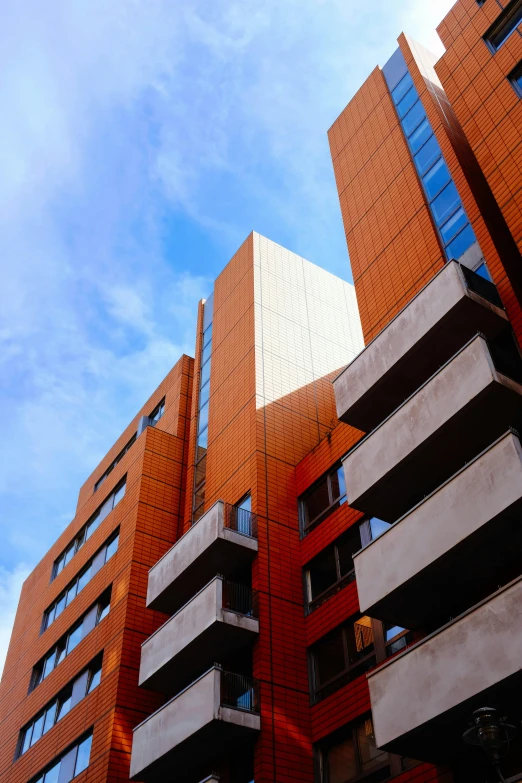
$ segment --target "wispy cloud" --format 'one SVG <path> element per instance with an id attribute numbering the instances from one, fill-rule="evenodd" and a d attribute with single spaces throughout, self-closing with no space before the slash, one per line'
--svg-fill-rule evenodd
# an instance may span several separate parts
<path id="1" fill-rule="evenodd" d="M 349 274 L 326 137 L 327 128 L 375 64 L 386 61 L 402 28 L 429 46 L 435 43 L 433 29 L 452 1 L 360 4 L 354 0 L 245 0 L 168 2 L 164 0 L 58 0 L 52 4 L 23 0 L 5 6 L 0 33 L 0 103 L 3 118 L 0 131 L 0 255 L 3 271 L 0 293 L 0 391 L 3 415 L 0 472 L 0 542 L 4 571 L 0 571 L 0 592 L 4 617 L 8 617 L 27 563 L 33 565 L 74 514 L 77 488 L 182 351 L 192 352 L 195 303 L 210 290 L 211 281 L 250 230 L 257 229 L 337 273 Z"/>

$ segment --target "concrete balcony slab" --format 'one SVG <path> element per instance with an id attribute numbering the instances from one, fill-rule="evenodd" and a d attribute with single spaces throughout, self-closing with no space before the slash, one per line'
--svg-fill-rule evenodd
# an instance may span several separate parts
<path id="1" fill-rule="evenodd" d="M 241 524 L 237 526 L 237 518 L 231 513 L 235 509 L 219 500 L 185 533 L 149 572 L 147 599 L 148 607 L 171 614 L 181 607 L 218 573 L 226 577 L 234 570 L 250 562 L 259 549 L 255 531 L 248 525 L 247 512 L 242 512 Z"/>
<path id="2" fill-rule="evenodd" d="M 470 461 L 508 429 L 522 423 L 522 385 L 497 370 L 486 340 L 478 334 L 383 423 L 356 445 L 343 461 L 348 502 L 350 506 L 389 522 L 395 522 Z"/>
<path id="3" fill-rule="evenodd" d="M 235 602 L 227 600 L 228 586 L 221 577 L 216 577 L 142 644 L 139 686 L 169 694 L 175 693 L 212 665 L 214 661 L 223 661 L 232 651 L 236 652 L 254 641 L 259 631 L 259 621 L 254 617 L 227 607 Z M 232 588 L 238 588 L 241 594 L 236 606 L 247 612 L 252 605 L 250 590 L 233 584 Z"/>
<path id="4" fill-rule="evenodd" d="M 361 612 L 395 625 L 413 629 L 438 625 L 494 591 L 499 585 L 520 574 L 520 552 L 522 548 L 522 527 L 519 523 L 522 511 L 522 447 L 518 435 L 509 430 L 471 462 L 379 537 L 355 555 L 354 562 Z"/>
<path id="5" fill-rule="evenodd" d="M 226 751 L 233 751 L 235 745 L 241 748 L 244 742 L 255 736 L 260 731 L 260 718 L 256 705 L 247 691 L 243 698 L 237 689 L 236 698 L 231 700 L 226 678 L 231 676 L 245 684 L 257 682 L 223 672 L 217 668 L 212 668 L 134 729 L 130 773 L 131 779 L 150 783 L 160 780 L 198 780 L 203 774 L 201 770 L 212 766 L 212 761 Z M 249 703 L 252 709 L 229 705 L 235 700 L 236 704 Z"/>
<path id="6" fill-rule="evenodd" d="M 453 261 L 446 265 L 351 363 L 334 381 L 338 418 L 364 432 L 370 432 L 430 377 L 479 331 L 491 339 L 507 326 L 507 317 L 502 307 L 494 285 Z"/>
<path id="7" fill-rule="evenodd" d="M 486 706 L 500 710 L 500 715 L 508 715 L 511 723 L 520 724 L 522 676 L 520 666 L 522 658 L 522 577 L 520 577 L 450 623 L 368 674 L 373 720 L 377 745 L 392 752 L 436 763 L 444 763 L 463 754 L 462 734 L 468 727 L 473 710 Z"/>

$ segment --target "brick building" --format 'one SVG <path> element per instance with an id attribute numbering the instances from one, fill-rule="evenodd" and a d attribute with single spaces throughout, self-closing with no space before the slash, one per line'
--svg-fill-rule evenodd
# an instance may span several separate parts
<path id="1" fill-rule="evenodd" d="M 250 235 L 216 280 L 212 292 L 199 306 L 194 358 L 182 357 L 81 488 L 76 516 L 24 584 L 0 690 L 0 783 L 91 783 L 120 780 L 243 783 L 380 783 L 468 783 L 501 779 L 483 750 L 461 741 L 475 708 L 493 707 L 519 730 L 510 743 L 501 743 L 502 769 L 510 781 L 522 780 L 521 631 L 522 539 L 517 522 L 522 503 L 522 423 L 520 169 L 521 34 L 522 0 L 459 0 L 438 29 L 447 51 L 440 60 L 403 34 L 390 61 L 374 70 L 328 132 L 354 281 L 354 287 L 256 233 Z"/>

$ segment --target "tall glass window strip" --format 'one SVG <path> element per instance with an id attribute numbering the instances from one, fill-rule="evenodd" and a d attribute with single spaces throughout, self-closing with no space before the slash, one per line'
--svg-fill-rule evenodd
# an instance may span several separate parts
<path id="1" fill-rule="evenodd" d="M 51 582 L 55 578 L 71 560 L 102 522 L 125 495 L 126 485 L 126 477 L 124 477 L 116 487 L 96 511 L 82 527 L 75 537 L 66 548 L 54 562 L 51 577 Z"/>
<path id="2" fill-rule="evenodd" d="M 518 27 L 522 22 L 522 0 L 511 0 L 488 30 L 484 36 L 484 40 L 489 48 L 493 53 L 497 51 Z"/>
<path id="3" fill-rule="evenodd" d="M 103 592 L 100 597 L 87 611 L 64 635 L 33 668 L 29 689 L 29 693 L 42 682 L 87 635 L 106 617 L 110 609 L 111 587 Z"/>
<path id="4" fill-rule="evenodd" d="M 121 460 L 134 443 L 137 437 L 137 433 L 134 434 L 129 441 L 121 451 L 94 485 L 94 493 L 102 485 L 105 480 L 115 467 Z"/>
<path id="5" fill-rule="evenodd" d="M 435 222 L 437 226 L 448 260 L 457 259 L 476 241 L 474 233 L 444 159 L 440 147 L 434 134 L 409 72 L 407 72 L 400 80 L 391 93 L 404 134 L 407 140 Z"/>
<path id="6" fill-rule="evenodd" d="M 49 766 L 32 779 L 29 783 L 68 783 L 89 766 L 92 738 L 92 728 L 88 734 L 84 736 L 52 762 Z"/>
<path id="7" fill-rule="evenodd" d="M 110 537 L 103 546 L 68 585 L 45 612 L 42 624 L 42 632 L 46 630 L 59 616 L 63 611 L 74 599 L 118 549 L 119 535 L 119 528 Z"/>
<path id="8" fill-rule="evenodd" d="M 192 523 L 197 522 L 204 512 L 206 473 L 206 455 L 208 443 L 208 422 L 210 387 L 210 378 L 212 343 L 213 293 L 203 305 L 203 332 L 201 349 L 200 380 L 198 403 L 198 417 L 193 505 Z"/>
<path id="9" fill-rule="evenodd" d="M 16 754 L 17 758 L 24 754 L 31 747 L 85 697 L 91 693 L 101 681 L 101 675 L 103 654 L 100 654 L 72 681 L 59 692 L 21 731 Z"/>

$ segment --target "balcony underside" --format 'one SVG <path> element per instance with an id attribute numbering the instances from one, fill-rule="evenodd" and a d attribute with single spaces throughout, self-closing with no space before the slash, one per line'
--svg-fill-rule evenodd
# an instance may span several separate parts
<path id="1" fill-rule="evenodd" d="M 507 316 L 503 310 L 470 289 L 466 284 L 459 264 L 451 261 L 356 358 L 334 382 L 338 417 L 343 421 L 365 432 L 369 432 L 385 419 L 479 331 L 491 340 L 507 327 Z"/>
<path id="2" fill-rule="evenodd" d="M 518 428 L 522 422 L 522 386 L 494 371 L 485 340 L 477 337 L 384 423 L 348 454 L 343 462 L 348 500 L 351 506 L 368 514 L 393 523 L 400 518 L 497 439 L 510 427 Z"/>
<path id="3" fill-rule="evenodd" d="M 247 724 L 241 725 L 223 720 L 215 720 L 203 727 L 182 743 L 169 751 L 131 779 L 149 783 L 158 783 L 158 781 L 173 781 L 183 783 L 202 779 L 211 768 L 227 764 L 227 757 L 245 752 L 245 744 L 252 744 L 259 730 L 259 717 L 246 712 L 242 714 L 249 719 Z M 236 709 L 228 711 L 238 713 Z M 252 723 L 258 724 L 254 729 Z M 227 711 L 226 707 L 221 709 Z"/>
<path id="4" fill-rule="evenodd" d="M 476 459 L 355 557 L 355 564 L 361 611 L 377 619 L 411 629 L 438 627 L 522 573 L 522 453 L 518 437 L 509 431 Z"/>
<path id="5" fill-rule="evenodd" d="M 149 673 L 144 671 L 143 662 L 140 671 L 140 686 L 170 695 L 176 693 L 188 683 L 205 671 L 215 662 L 224 662 L 230 654 L 239 652 L 253 642 L 258 634 L 259 622 L 254 619 L 223 610 L 223 620 L 217 620 L 207 627 L 195 638 L 163 664 Z M 156 634 L 161 634 L 162 628 Z M 172 618 L 171 622 L 177 618 Z"/>
<path id="6" fill-rule="evenodd" d="M 369 674 L 368 679 L 377 744 L 388 751 L 436 763 L 442 763 L 463 755 L 462 733 L 467 729 L 473 710 L 486 706 L 498 709 L 500 714 L 508 716 L 509 722 L 519 726 L 522 718 L 522 676 L 520 665 L 522 658 L 522 578 L 520 577 L 447 625 Z"/>

